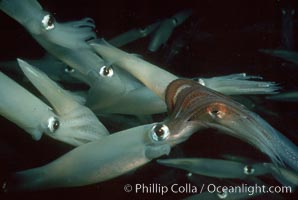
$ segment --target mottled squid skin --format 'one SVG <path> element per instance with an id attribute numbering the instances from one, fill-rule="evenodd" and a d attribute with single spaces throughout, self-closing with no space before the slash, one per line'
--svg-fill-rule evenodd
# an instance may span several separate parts
<path id="1" fill-rule="evenodd" d="M 50 103 L 53 107 L 56 114 L 55 118 L 48 119 L 48 126 L 49 128 L 48 135 L 54 138 L 76 146 L 92 141 L 99 139 L 109 134 L 109 133 L 102 123 L 98 121 L 96 117 L 90 109 L 78 103 L 72 95 L 63 89 L 50 79 L 49 79 L 47 75 L 22 60 L 18 59 L 19 64 L 24 73 L 31 82 Z"/>
<path id="2" fill-rule="evenodd" d="M 209 89 L 193 81 L 184 79 L 178 79 L 170 84 L 167 89 L 166 101 L 169 111 L 174 113 L 178 116 L 180 115 L 181 111 L 188 112 L 188 121 L 199 121 L 207 126 L 216 128 L 230 135 L 245 141 L 253 145 L 271 158 L 274 164 L 287 165 L 297 172 L 298 170 L 298 150 L 297 146 L 279 132 L 272 127 L 264 120 L 256 114 L 250 111 L 240 104 L 234 101 L 228 97 L 217 92 Z"/>
<path id="3" fill-rule="evenodd" d="M 1 72 L 0 73 L 0 114 L 17 125 L 31 135 L 33 139 L 38 140 L 42 137 L 43 133 L 48 127 L 48 119 L 52 117 L 56 117 L 51 108 L 20 85 Z"/>

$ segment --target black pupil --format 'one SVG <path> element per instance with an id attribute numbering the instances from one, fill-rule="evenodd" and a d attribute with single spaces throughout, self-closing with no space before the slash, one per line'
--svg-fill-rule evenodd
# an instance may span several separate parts
<path id="1" fill-rule="evenodd" d="M 250 173 L 252 172 L 252 166 L 247 166 L 247 172 Z"/>
<path id="2" fill-rule="evenodd" d="M 210 112 L 214 115 L 217 115 L 219 111 L 217 110 L 213 110 Z"/>
<path id="3" fill-rule="evenodd" d="M 58 120 L 55 120 L 53 124 L 54 131 L 55 130 L 57 130 L 58 129 L 60 124 Z"/>
<path id="4" fill-rule="evenodd" d="M 67 73 L 68 72 L 73 72 L 74 71 L 73 68 L 72 68 L 68 66 L 66 68 Z"/>
<path id="5" fill-rule="evenodd" d="M 164 130 L 162 129 L 162 125 L 157 125 L 154 130 L 154 131 L 158 137 L 162 137 L 164 134 Z"/>
<path id="6" fill-rule="evenodd" d="M 50 17 L 48 21 L 48 26 L 49 26 L 53 25 L 55 20 L 53 16 L 51 14 Z"/>
<path id="7" fill-rule="evenodd" d="M 108 67 L 105 67 L 103 73 L 104 75 L 108 75 L 110 70 Z"/>

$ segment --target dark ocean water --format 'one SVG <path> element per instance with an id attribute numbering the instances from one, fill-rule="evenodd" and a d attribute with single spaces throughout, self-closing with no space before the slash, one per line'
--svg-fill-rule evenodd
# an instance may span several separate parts
<path id="1" fill-rule="evenodd" d="M 282 87 L 282 91 L 298 90 L 297 65 L 258 52 L 259 49 L 268 48 L 273 49 L 282 47 L 283 43 L 281 39 L 282 29 L 282 17 L 281 10 L 286 1 L 263 0 L 241 1 L 166 1 L 103 1 L 87 0 L 83 1 L 57 0 L 49 1 L 43 0 L 39 1 L 43 7 L 55 14 L 57 21 L 67 21 L 90 17 L 95 20 L 97 35 L 108 40 L 121 33 L 133 28 L 143 27 L 154 22 L 171 16 L 182 9 L 189 8 L 193 9 L 193 15 L 174 31 L 166 46 L 153 53 L 147 50 L 151 36 L 139 40 L 123 47 L 126 51 L 139 54 L 148 61 L 163 67 L 169 71 L 183 77 L 208 77 L 246 72 L 247 74 L 263 76 L 264 80 L 278 82 Z M 125 193 L 123 189 L 124 185 L 137 183 L 170 185 L 176 183 L 183 185 L 190 182 L 184 171 L 160 166 L 154 161 L 130 173 L 106 182 L 84 187 L 67 189 L 60 189 L 41 192 L 6 194 L 0 194 L 0 198 L 57 199 L 67 198 L 72 199 L 82 198 L 87 199 L 159 199 L 163 198 L 178 199 L 188 196 L 190 194 L 167 194 L 163 197 L 159 194 L 141 194 Z M 0 180 L 5 178 L 11 172 L 43 165 L 53 160 L 73 148 L 72 147 L 54 140 L 44 137 L 38 142 L 33 141 L 25 132 L 1 116 L 0 159 Z M 225 154 L 229 154 L 246 157 L 258 161 L 268 161 L 267 157 L 253 147 L 239 140 L 209 129 L 194 135 L 187 141 L 175 147 L 171 153 L 170 157 L 204 157 L 219 158 Z M 296 102 L 275 102 L 266 100 L 264 96 L 252 96 L 238 99 L 260 115 L 274 127 L 298 145 L 298 107 Z M 0 61 L 18 58 L 38 58 L 45 54 L 43 50 L 20 25 L 4 14 L 0 12 L 0 24 L 1 48 Z M 294 29 L 293 51 L 298 51 L 298 5 L 294 2 L 291 8 L 296 9 L 296 13 L 293 17 Z M 169 57 L 172 45 L 181 37 L 186 35 L 187 39 L 177 55 Z M 293 199 L 298 195 L 294 193 L 290 195 L 261 196 L 257 199 Z M 209 179 L 202 177 L 195 177 L 193 184 L 213 181 L 218 183 L 223 180 Z M 262 177 L 263 181 L 270 185 L 278 185 L 278 182 L 268 177 Z M 79 86 L 67 86 L 74 89 Z M 14 79 L 21 80 L 17 75 Z"/>

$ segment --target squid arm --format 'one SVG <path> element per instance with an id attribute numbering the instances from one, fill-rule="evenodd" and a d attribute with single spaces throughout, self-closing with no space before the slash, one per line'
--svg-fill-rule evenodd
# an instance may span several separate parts
<path id="1" fill-rule="evenodd" d="M 104 136 L 108 135 L 108 131 L 96 117 L 91 110 L 84 106 L 78 103 L 72 95 L 63 89 L 50 79 L 49 79 L 47 75 L 20 59 L 17 60 L 19 64 L 24 73 L 31 82 L 40 92 L 51 104 L 57 114 L 57 117 L 51 118 L 50 123 L 51 129 L 47 132 L 49 136 L 76 146 L 95 140 L 102 138 Z"/>
<path id="2" fill-rule="evenodd" d="M 15 173 L 13 177 L 7 181 L 7 191 L 30 190 L 38 190 L 62 187 L 70 187 L 87 185 L 108 180 L 121 175 L 137 168 L 149 162 L 153 159 L 169 153 L 172 147 L 186 140 L 197 130 L 204 126 L 199 126 L 200 122 L 190 122 L 186 125 L 183 125 L 183 118 L 177 120 L 167 119 L 163 122 L 144 125 L 118 132 L 108 136 L 101 140 L 94 141 L 78 147 L 54 161 L 44 166 Z"/>
<path id="3" fill-rule="evenodd" d="M 93 30 L 95 28 L 94 21 L 89 18 L 85 18 L 79 21 L 63 23 L 57 23 L 53 15 L 48 12 L 43 10 L 42 6 L 35 0 L 24 0 L 20 1 L 16 0 L 4 0 L 0 2 L 0 9 L 8 15 L 17 21 L 28 30 L 30 34 L 34 37 L 38 37 L 41 39 L 49 41 L 59 46 L 72 49 L 77 48 L 86 48 L 88 47 L 85 41 L 97 37 Z"/>
<path id="4" fill-rule="evenodd" d="M 165 92 L 168 85 L 173 81 L 179 78 L 173 74 L 161 68 L 131 54 L 129 54 L 113 46 L 102 40 L 102 43 L 96 42 L 89 42 L 96 52 L 104 58 L 107 62 L 111 62 L 130 73 L 139 80 L 147 87 L 162 99 L 166 98 L 165 97 Z M 235 74 L 207 79 L 205 78 L 200 78 L 198 81 L 203 85 L 217 91 L 229 94 L 269 94 L 274 93 L 279 87 L 275 84 L 271 82 L 252 81 L 247 79 L 258 78 L 254 76 L 248 76 L 244 74 Z"/>
<path id="5" fill-rule="evenodd" d="M 223 76 L 219 76 L 210 78 L 199 78 L 197 79 L 200 84 L 209 88 L 227 95 L 233 95 L 254 94 L 275 94 L 280 88 L 276 83 L 272 82 L 260 81 L 256 81 L 262 79 L 262 77 L 258 76 L 247 75 L 246 73 L 241 73 L 239 74 L 232 74 Z M 253 80 L 253 79 L 257 79 L 258 80 Z"/>

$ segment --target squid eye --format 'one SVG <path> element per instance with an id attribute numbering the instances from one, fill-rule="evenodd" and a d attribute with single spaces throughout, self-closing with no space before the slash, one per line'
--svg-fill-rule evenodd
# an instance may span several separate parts
<path id="1" fill-rule="evenodd" d="M 46 30 L 50 30 L 54 28 L 55 28 L 54 22 L 55 24 L 55 18 L 50 14 L 48 14 L 44 16 L 42 20 L 42 24 L 45 29 Z"/>
<path id="2" fill-rule="evenodd" d="M 224 118 L 224 117 L 227 113 L 227 107 L 225 105 L 219 104 L 214 104 L 216 105 L 211 105 L 208 107 L 207 108 L 207 112 L 212 118 L 216 119 L 220 118 L 220 119 Z"/>
<path id="3" fill-rule="evenodd" d="M 71 73 L 75 72 L 75 69 L 72 68 L 68 66 L 63 70 L 67 73 Z"/>
<path id="4" fill-rule="evenodd" d="M 243 170 L 246 175 L 250 175 L 254 173 L 255 169 L 250 165 L 246 165 L 243 169 Z"/>
<path id="5" fill-rule="evenodd" d="M 156 124 L 158 125 L 154 125 L 151 130 L 151 136 L 154 141 L 162 141 L 164 140 L 169 136 L 170 132 L 169 128 L 166 125 L 162 124 Z"/>
<path id="6" fill-rule="evenodd" d="M 103 77 L 112 77 L 114 73 L 112 67 L 108 66 L 102 66 L 99 72 L 99 74 Z"/>
<path id="7" fill-rule="evenodd" d="M 52 117 L 48 119 L 48 129 L 51 130 L 49 131 L 53 133 L 59 128 L 60 124 L 59 120 L 55 117 Z"/>

